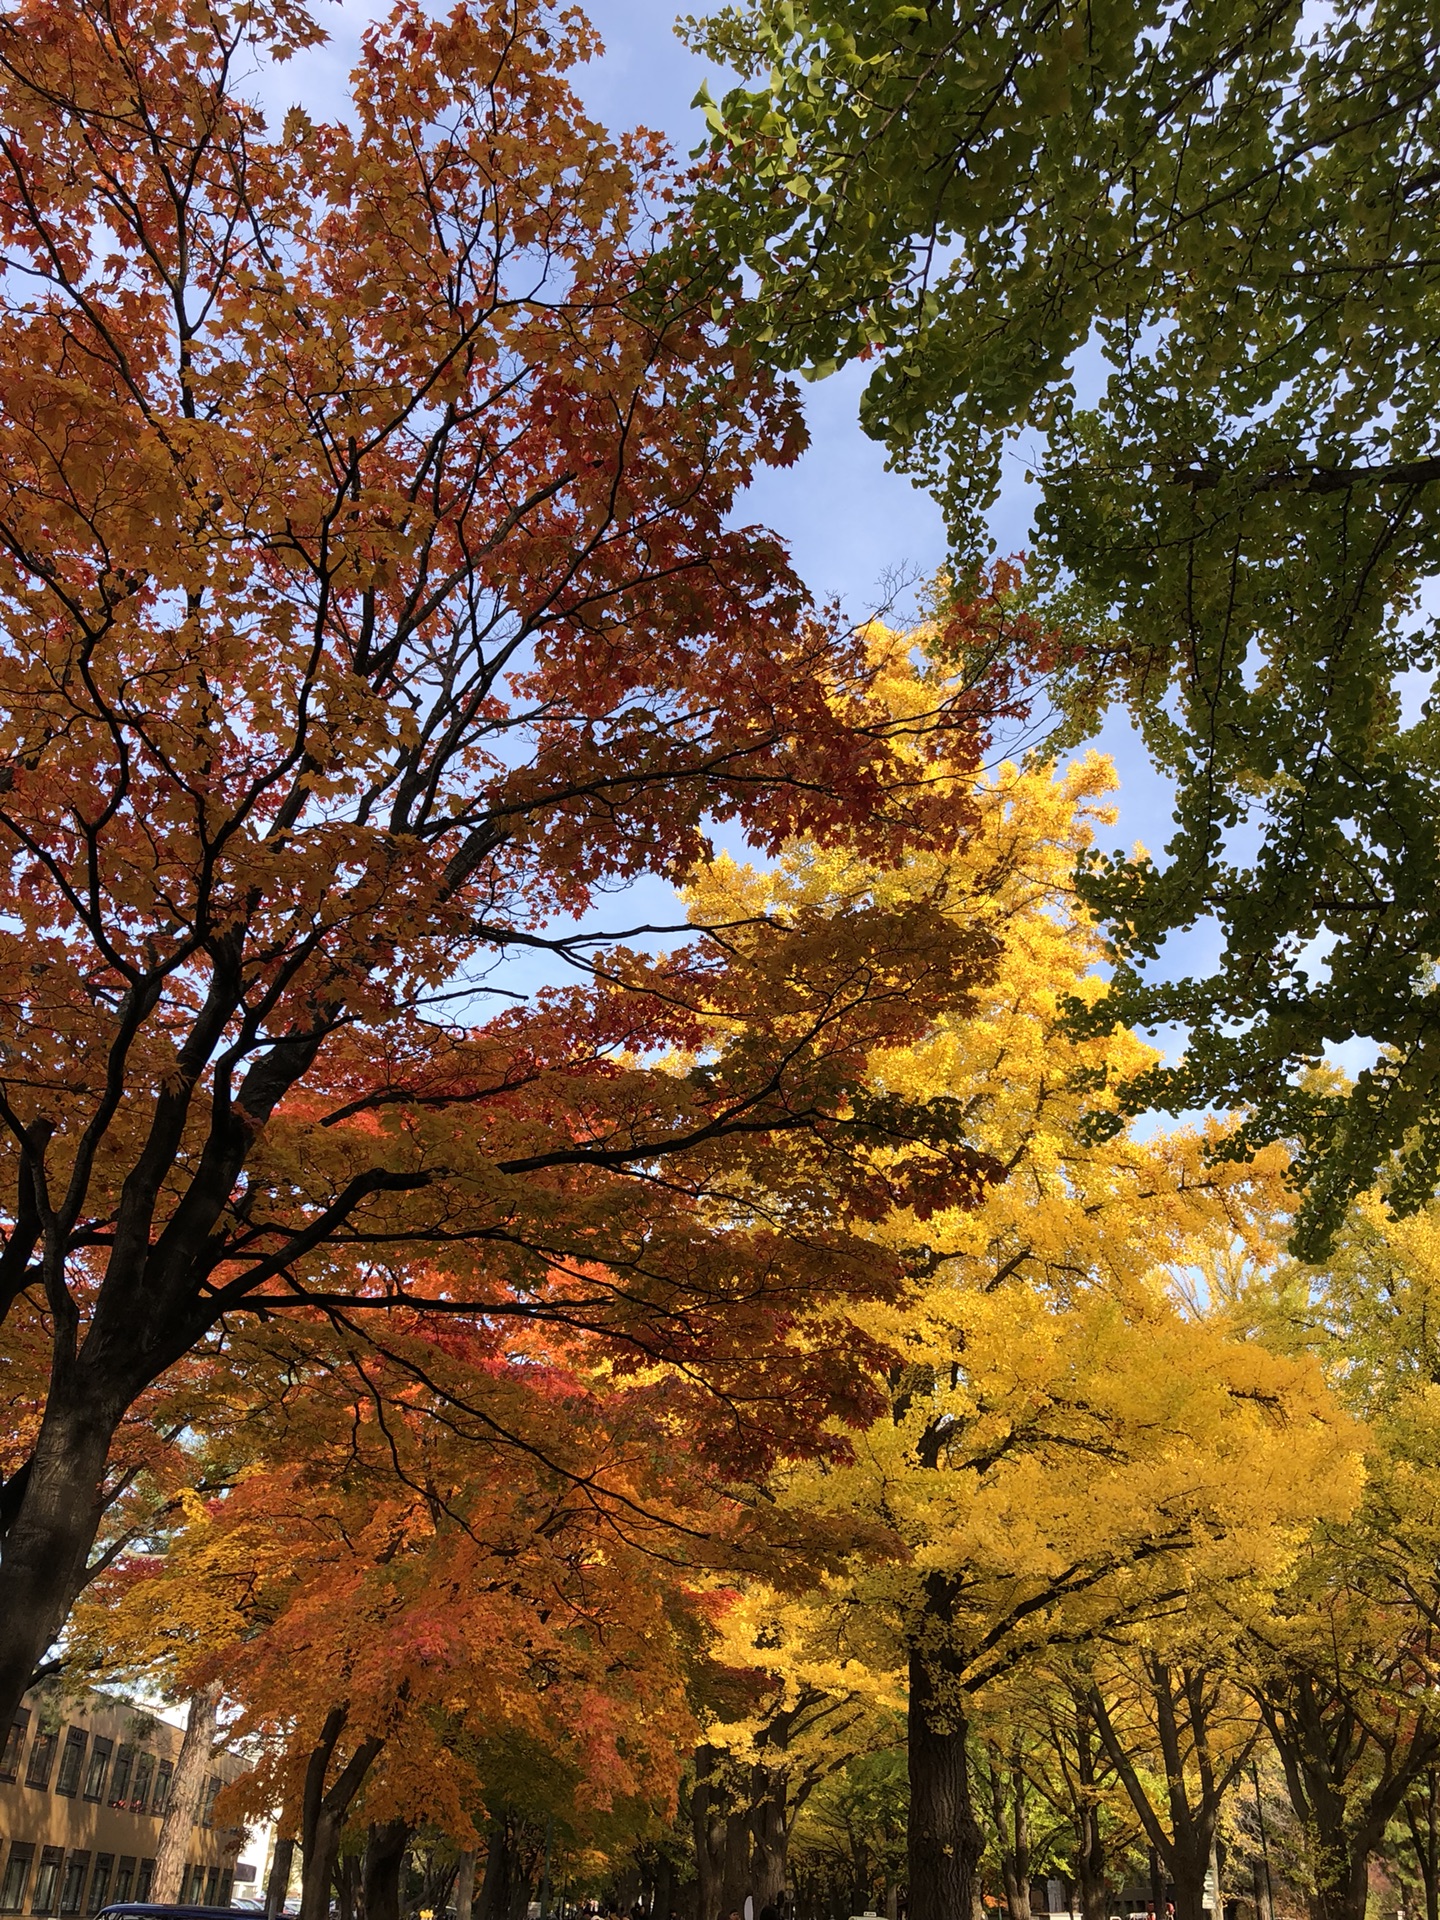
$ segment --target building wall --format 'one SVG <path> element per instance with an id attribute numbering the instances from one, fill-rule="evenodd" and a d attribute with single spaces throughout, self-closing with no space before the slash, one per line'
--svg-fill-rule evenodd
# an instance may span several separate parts
<path id="1" fill-rule="evenodd" d="M 148 1899 L 166 1799 L 184 1734 L 158 1716 L 95 1691 L 73 1696 L 43 1687 L 30 1690 L 0 1752 L 0 1914 L 87 1916 L 112 1901 Z M 242 1833 L 211 1825 L 210 1808 L 220 1784 L 243 1770 L 237 1758 L 220 1756 L 208 1781 L 200 1819 L 192 1830 L 181 1900 L 228 1906 Z"/>

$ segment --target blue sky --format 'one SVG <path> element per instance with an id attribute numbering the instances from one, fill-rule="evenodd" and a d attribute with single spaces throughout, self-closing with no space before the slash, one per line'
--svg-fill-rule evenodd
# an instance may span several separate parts
<path id="1" fill-rule="evenodd" d="M 883 451 L 860 431 L 856 411 L 864 370 L 851 368 L 804 389 L 812 446 L 792 470 L 764 474 L 750 493 L 746 516 L 770 525 L 788 540 L 802 575 L 820 597 L 836 594 L 857 618 L 881 601 L 885 576 L 900 570 L 934 571 L 945 558 L 942 516 L 932 500 L 901 477 L 885 471 Z M 680 43 L 673 30 L 677 0 L 594 0 L 587 10 L 606 43 L 605 57 L 577 76 L 580 89 L 595 116 L 616 127 L 642 122 L 665 133 L 677 150 L 688 153 L 700 140 L 704 125 L 690 103 L 704 80 L 718 93 L 725 81 Z M 1124 718 L 1117 715 L 1098 744 L 1114 756 L 1122 781 L 1115 844 L 1128 846 L 1138 839 L 1159 854 L 1171 830 L 1169 787 L 1155 775 Z M 1030 525 L 1030 497 L 1023 478 L 1024 458 L 1016 453 L 1011 476 L 992 518 L 992 531 L 1002 553 L 1023 551 Z M 1190 942 L 1192 960 L 1209 965 L 1212 945 L 1202 934 Z M 681 0 L 685 11 L 703 11 L 702 0 Z"/>
<path id="2" fill-rule="evenodd" d="M 863 371 L 853 367 L 803 390 L 812 445 L 792 469 L 762 473 L 740 509 L 746 520 L 767 524 L 787 539 L 801 574 L 819 598 L 837 597 L 856 620 L 881 603 L 886 579 L 898 572 L 933 573 L 945 557 L 942 517 L 932 500 L 901 477 L 885 472 L 883 453 L 858 427 L 857 406 Z M 683 155 L 702 137 L 703 123 L 690 103 L 707 76 L 717 92 L 725 83 L 681 43 L 672 29 L 679 9 L 701 11 L 701 0 L 593 0 L 586 10 L 605 40 L 605 55 L 573 76 L 591 114 L 617 130 L 638 124 L 660 130 Z M 384 7 L 361 0 L 318 1 L 317 15 L 331 36 L 328 44 L 265 76 L 263 102 L 276 119 L 294 101 L 323 116 L 341 110 L 347 74 L 364 27 Z M 1115 758 L 1121 781 L 1119 823 L 1106 841 L 1129 848 L 1137 839 L 1158 855 L 1170 834 L 1169 786 L 1154 774 L 1123 716 L 1114 717 L 1097 744 Z M 1005 554 L 1024 550 L 1029 526 L 1029 500 L 1019 453 L 991 523 L 997 544 Z M 657 884 L 639 889 L 633 901 L 607 903 L 605 925 L 673 916 L 666 889 Z M 1177 944 L 1172 964 L 1209 969 L 1216 943 L 1202 931 Z"/>

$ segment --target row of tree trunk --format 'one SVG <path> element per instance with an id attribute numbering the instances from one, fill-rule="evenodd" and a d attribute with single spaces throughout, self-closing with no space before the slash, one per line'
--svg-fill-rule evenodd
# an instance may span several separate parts
<path id="1" fill-rule="evenodd" d="M 762 1761 L 738 1769 L 723 1750 L 708 1745 L 697 1748 L 691 1806 L 698 1884 L 697 1920 L 722 1920 L 731 1913 L 743 1913 L 747 1896 L 752 1900 L 756 1915 L 766 1906 L 780 1907 L 785 1885 L 790 1827 L 807 1791 L 803 1783 L 798 1788 L 783 1766 L 766 1766 Z"/>
<path id="2" fill-rule="evenodd" d="M 462 1852 L 444 1887 L 431 1893 L 434 1906 L 444 1908 L 453 1892 L 456 1920 L 522 1920 L 534 1895 L 541 1851 L 532 1826 L 512 1815 L 493 1817 L 488 1828 L 483 1868 L 477 1880 L 476 1851 Z M 340 1920 L 403 1920 L 406 1859 L 415 1830 L 406 1822 L 399 1820 L 368 1826 L 362 1851 L 338 1856 L 329 1866 L 330 1882 L 322 1898 L 338 1905 Z M 266 1896 L 266 1920 L 279 1920 L 293 1871 L 298 1842 L 293 1835 L 277 1839 Z M 313 1867 L 305 1859 L 302 1847 L 301 1913 L 320 1905 L 319 1876 L 325 1869 L 323 1856 L 317 1853 Z"/>
<path id="3" fill-rule="evenodd" d="M 1150 1847 L 1157 1913 L 1168 1884 L 1178 1920 L 1203 1920 L 1206 1877 L 1214 1857 L 1221 1808 L 1252 1748 L 1231 1743 L 1222 1763 L 1211 1738 L 1220 1681 L 1205 1669 L 1169 1667 L 1151 1655 L 1144 1667 L 1163 1764 L 1164 1787 L 1157 1800 L 1142 1779 L 1108 1702 L 1096 1690 L 1073 1689 L 1068 1723 L 1051 1731 L 1067 1747 L 1076 1873 L 1084 1920 L 1104 1920 L 1110 1897 L 1098 1812 L 1100 1773 L 1107 1766 L 1126 1790 Z M 1263 1720 L 1284 1765 L 1290 1793 L 1324 1864 L 1311 1897 L 1313 1920 L 1364 1920 L 1368 1861 L 1390 1821 L 1402 1813 L 1412 1827 L 1425 1885 L 1428 1920 L 1440 1920 L 1440 1819 L 1435 1786 L 1440 1728 L 1419 1705 L 1362 1799 L 1324 1790 L 1347 1771 L 1332 1745 L 1344 1728 L 1303 1678 L 1287 1696 L 1266 1701 Z M 963 1695 L 941 1652 L 916 1646 L 910 1657 L 907 1739 L 910 1799 L 908 1920 L 973 1920 L 984 1839 L 974 1802 L 976 1783 Z M 697 1920 L 713 1920 L 782 1903 L 791 1825 L 808 1789 L 781 1764 L 739 1767 L 718 1747 L 697 1750 L 691 1809 L 698 1882 Z M 401 1820 L 368 1827 L 363 1853 L 342 1863 L 340 1841 L 356 1798 L 384 1742 L 368 1737 L 341 1754 L 348 1713 L 343 1702 L 331 1710 L 308 1761 L 299 1823 L 303 1862 L 300 1920 L 328 1920 L 333 1891 L 340 1888 L 342 1920 L 401 1920 L 404 1864 L 412 1830 Z M 457 1920 L 525 1920 L 544 1846 L 535 1824 L 503 1809 L 490 1819 L 478 1889 L 473 1854 L 461 1862 L 457 1887 Z M 194 1697 L 156 1858 L 155 1899 L 178 1901 L 188 1845 L 215 1749 L 218 1689 Z M 987 1781 L 1009 1920 L 1029 1920 L 1029 1856 L 1019 1760 L 991 1764 Z M 267 1893 L 267 1916 L 276 1920 L 289 1886 L 297 1835 L 280 1838 Z M 668 1861 L 658 1863 L 651 1893 L 656 1914 L 668 1912 L 674 1895 Z M 1417 1800 L 1416 1787 L 1429 1781 L 1428 1799 Z"/>
<path id="4" fill-rule="evenodd" d="M 1220 1813 L 1264 1730 L 1281 1761 L 1294 1810 L 1314 1849 L 1311 1920 L 1365 1920 L 1369 1862 L 1392 1820 L 1407 1822 L 1424 1888 L 1427 1920 L 1440 1920 L 1440 1719 L 1420 1696 L 1383 1740 L 1365 1731 L 1358 1717 L 1307 1674 L 1275 1675 L 1248 1738 L 1216 1737 L 1233 1685 L 1218 1668 L 1171 1666 L 1150 1654 L 1136 1678 L 1146 1697 L 1162 1766 L 1143 1773 L 1129 1749 L 1125 1728 L 1098 1689 L 1076 1684 L 1050 1732 L 1065 1751 L 1066 1815 L 1076 1835 L 1075 1878 L 1084 1920 L 1105 1920 L 1111 1893 L 1099 1813 L 1104 1777 L 1119 1782 L 1133 1806 L 1151 1857 L 1152 1893 L 1157 1914 L 1173 1899 L 1175 1920 L 1205 1920 L 1206 1883 L 1217 1859 Z M 976 1810 L 976 1788 L 987 1794 L 1009 1920 L 1030 1920 L 1028 1839 L 1021 1762 L 998 1760 L 976 1778 L 965 1696 L 940 1642 L 910 1653 L 907 1738 L 910 1803 L 908 1834 L 908 1920 L 973 1920 L 985 1839 Z M 752 1897 L 756 1909 L 781 1902 L 793 1813 L 783 1772 L 759 1766 L 739 1771 L 715 1748 L 699 1750 L 692 1809 L 699 1887 L 698 1920 L 722 1920 Z M 1357 1750 L 1369 1738 L 1376 1748 L 1367 1758 Z"/>
<path id="5" fill-rule="evenodd" d="M 343 1701 L 331 1709 L 307 1762 L 297 1832 L 278 1836 L 266 1891 L 266 1920 L 279 1920 L 287 1897 L 298 1847 L 302 1858 L 299 1920 L 328 1920 L 336 1896 L 341 1920 L 402 1920 L 405 1866 L 414 1828 L 402 1819 L 368 1825 L 362 1851 L 342 1853 L 342 1839 L 362 1785 L 385 1743 L 379 1736 L 365 1738 L 340 1757 L 349 1709 Z M 476 1883 L 477 1853 L 463 1852 L 443 1889 L 431 1889 L 431 1905 L 443 1908 L 454 1891 L 457 1920 L 524 1920 L 540 1867 L 544 1840 L 535 1825 L 509 1809 L 493 1812 L 487 1825 L 483 1872 Z M 184 1758 L 175 1778 L 178 1788 Z"/>

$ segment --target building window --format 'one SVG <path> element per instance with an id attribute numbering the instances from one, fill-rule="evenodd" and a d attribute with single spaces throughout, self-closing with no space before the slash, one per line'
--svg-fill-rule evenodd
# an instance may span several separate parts
<path id="1" fill-rule="evenodd" d="M 13 1720 L 5 1741 L 3 1755 L 0 1755 L 0 1781 L 13 1782 L 17 1778 L 26 1730 L 30 1716 L 28 1709 L 22 1709 Z"/>
<path id="2" fill-rule="evenodd" d="M 135 1896 L 138 1902 L 145 1902 L 149 1900 L 154 1876 L 155 1864 L 154 1859 L 144 1859 L 140 1863 Z"/>
<path id="3" fill-rule="evenodd" d="M 117 1807 L 124 1806 L 128 1798 L 131 1775 L 135 1758 L 135 1748 L 131 1745 L 122 1745 L 115 1758 L 111 1781 L 110 1805 Z"/>
<path id="4" fill-rule="evenodd" d="M 66 1733 L 55 1788 L 57 1794 L 73 1796 L 79 1787 L 87 1744 L 87 1734 L 79 1728 L 70 1728 Z"/>
<path id="5" fill-rule="evenodd" d="M 113 1854 L 103 1853 L 96 1856 L 94 1872 L 92 1877 L 88 1907 L 90 1913 L 97 1913 L 106 1905 L 113 1868 Z"/>
<path id="6" fill-rule="evenodd" d="M 39 1867 L 36 1876 L 31 1911 L 35 1915 L 50 1915 L 55 1911 L 63 1854 L 63 1850 L 55 1847 L 47 1847 L 42 1850 Z"/>
<path id="7" fill-rule="evenodd" d="M 223 1907 L 230 1906 L 232 1897 L 234 1876 L 230 1868 L 221 1873 L 219 1889 L 218 1904 Z"/>
<path id="8" fill-rule="evenodd" d="M 120 1859 L 116 1874 L 114 1894 L 114 1903 L 122 1903 L 130 1899 L 134 1879 L 135 1861 L 134 1856 L 125 1856 Z"/>
<path id="9" fill-rule="evenodd" d="M 208 1872 L 205 1897 L 205 1904 L 213 1905 L 217 1903 L 220 1872 L 219 1866 L 211 1866 Z"/>
<path id="10" fill-rule="evenodd" d="M 212 1826 L 214 1805 L 221 1783 L 217 1777 L 211 1776 L 206 1783 L 201 1813 L 201 1825 L 208 1830 Z"/>
<path id="11" fill-rule="evenodd" d="M 170 1761 L 164 1760 L 159 1765 L 151 1809 L 152 1813 L 163 1815 L 167 1809 L 174 1768 Z"/>
<path id="12" fill-rule="evenodd" d="M 11 1846 L 3 1882 L 0 1882 L 0 1911 L 7 1913 L 20 1913 L 22 1909 L 34 1855 L 33 1846 L 16 1843 Z"/>
<path id="13" fill-rule="evenodd" d="M 84 1798 L 89 1801 L 99 1802 L 103 1799 L 113 1743 L 108 1739 L 98 1737 L 92 1742 L 89 1764 L 84 1785 Z"/>
<path id="14" fill-rule="evenodd" d="M 71 1852 L 66 1861 L 61 1890 L 60 1905 L 60 1915 L 78 1915 L 82 1910 L 91 1854 L 87 1851 Z"/>
<path id="15" fill-rule="evenodd" d="M 153 1755 L 143 1751 L 137 1756 L 129 1802 L 129 1810 L 139 1815 L 146 1812 L 155 1764 Z"/>
<path id="16" fill-rule="evenodd" d="M 38 1729 L 31 1746 L 26 1775 L 26 1786 L 47 1790 L 58 1741 L 57 1733 Z"/>

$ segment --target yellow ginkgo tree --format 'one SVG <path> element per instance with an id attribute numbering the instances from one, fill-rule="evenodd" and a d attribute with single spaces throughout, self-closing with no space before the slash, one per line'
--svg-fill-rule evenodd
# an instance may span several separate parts
<path id="1" fill-rule="evenodd" d="M 1247 1163 L 1224 1158 L 1222 1126 L 1104 1136 L 1094 1121 L 1156 1054 L 1128 1031 L 1076 1041 L 1061 1023 L 1066 1001 L 1103 995 L 1103 944 L 1076 904 L 1069 881 L 1114 783 L 1107 763 L 1093 755 L 1067 771 L 1003 766 L 982 786 L 977 827 L 962 849 L 886 871 L 833 852 L 800 851 L 767 875 L 720 860 L 707 873 L 696 905 L 706 918 L 786 915 L 847 900 L 922 901 L 996 942 L 998 966 L 973 1010 L 877 1061 L 868 1099 L 949 1101 L 958 1133 L 1003 1172 L 979 1205 L 898 1206 L 870 1230 L 903 1256 L 913 1280 L 903 1297 L 857 1306 L 856 1327 L 873 1352 L 884 1409 L 841 1460 L 793 1470 L 771 1484 L 770 1496 L 833 1535 L 835 1566 L 801 1601 L 777 1599 L 754 1633 L 757 1655 L 798 1686 L 825 1661 L 843 1685 L 859 1671 L 895 1676 L 908 1696 L 910 1920 L 954 1920 L 969 1913 L 980 1844 L 967 1761 L 967 1728 L 975 1700 L 1033 1656 L 1163 1614 L 1203 1591 L 1255 1606 L 1283 1576 L 1322 1502 L 1343 1511 L 1356 1492 L 1355 1436 L 1309 1357 L 1280 1355 L 1202 1312 L 1177 1282 L 1219 1249 L 1265 1262 L 1286 1197 L 1278 1149 Z M 895 699 L 908 698 L 904 662 L 914 636 L 872 636 L 893 654 Z M 1176 1893 L 1198 1915 L 1199 1885 Z"/>

